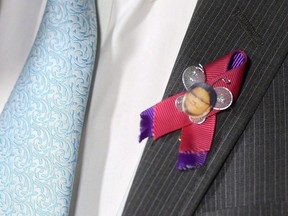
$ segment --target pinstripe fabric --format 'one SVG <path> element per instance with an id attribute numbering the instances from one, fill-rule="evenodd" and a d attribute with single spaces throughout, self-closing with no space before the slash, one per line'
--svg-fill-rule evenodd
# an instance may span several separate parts
<path id="1" fill-rule="evenodd" d="M 177 139 L 179 132 L 172 133 L 154 142 L 149 140 L 137 171 L 123 214 L 128 216 L 135 215 L 189 215 L 194 214 L 198 206 L 197 214 L 225 215 L 252 215 L 257 212 L 278 211 L 278 215 L 284 213 L 286 204 L 284 199 L 281 203 L 277 201 L 279 189 L 284 196 L 287 192 L 283 188 L 286 184 L 287 174 L 281 169 L 273 176 L 269 171 L 277 170 L 278 164 L 285 164 L 286 149 L 284 144 L 287 134 L 285 121 L 275 121 L 275 119 L 280 120 L 280 108 L 286 110 L 281 99 L 285 98 L 283 91 L 281 97 L 278 83 L 284 79 L 277 79 L 271 84 L 280 67 L 285 68 L 284 61 L 288 48 L 287 26 L 288 16 L 288 2 L 262 0 L 257 2 L 250 0 L 241 1 L 217 0 L 199 0 L 178 56 L 165 93 L 164 98 L 182 91 L 181 76 L 184 69 L 189 66 L 199 63 L 206 64 L 235 49 L 243 49 L 250 58 L 250 63 L 241 93 L 237 101 L 229 111 L 222 112 L 218 115 L 215 135 L 212 150 L 209 154 L 206 164 L 200 169 L 181 172 L 175 169 L 178 145 Z M 238 140 L 244 154 L 230 153 Z M 263 108 L 262 114 L 258 114 L 261 101 L 269 108 Z M 285 182 L 280 188 L 275 182 L 278 178 Z M 281 157 L 276 159 L 276 153 L 282 153 Z M 275 147 L 276 142 L 281 143 L 279 148 Z M 267 88 L 272 89 L 271 93 L 266 93 Z M 279 136 L 278 128 L 281 128 L 281 138 Z M 262 146 L 262 152 L 258 151 L 258 146 Z M 258 184 L 261 179 L 265 187 Z M 263 181 L 265 175 L 270 181 Z M 264 115 L 266 121 L 260 121 Z M 241 172 L 245 177 L 238 177 Z M 242 171 L 248 169 L 247 173 Z M 276 130 L 273 125 L 277 125 Z M 229 154 L 229 159 L 225 162 Z M 209 193 L 205 195 L 209 188 Z M 266 199 L 262 203 L 261 199 Z M 282 139 L 282 143 L 278 140 Z"/>
<path id="2" fill-rule="evenodd" d="M 231 211 L 235 215 L 255 215 L 258 211 L 264 215 L 270 215 L 271 210 L 273 215 L 288 215 L 288 190 L 287 149 L 287 127 L 288 121 L 287 117 L 288 97 L 287 91 L 288 87 L 288 58 L 280 69 L 277 75 L 267 91 L 260 105 L 252 118 L 228 158 L 223 167 L 213 182 L 197 210 L 197 215 L 214 215 L 216 211 L 219 215 L 230 215 Z"/>

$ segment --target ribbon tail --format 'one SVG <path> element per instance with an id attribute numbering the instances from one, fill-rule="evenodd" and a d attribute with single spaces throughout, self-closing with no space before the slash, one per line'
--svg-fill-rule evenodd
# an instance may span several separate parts
<path id="1" fill-rule="evenodd" d="M 140 114 L 141 119 L 140 122 L 140 129 L 139 142 L 140 142 L 144 139 L 148 137 L 154 136 L 153 135 L 154 131 L 153 133 L 154 126 L 153 128 L 154 122 L 154 107 L 156 106 L 153 106 L 144 111 Z"/>
<path id="2" fill-rule="evenodd" d="M 200 167 L 205 163 L 208 153 L 208 152 L 191 153 L 186 152 L 188 153 L 179 153 L 178 158 L 177 164 L 176 165 L 177 169 L 182 170 L 184 170 L 192 168 L 196 168 Z"/>
<path id="3" fill-rule="evenodd" d="M 181 170 L 192 168 L 197 168 L 201 166 L 205 163 L 207 155 L 211 148 L 213 139 L 215 126 L 216 122 L 216 114 L 207 118 L 204 125 L 192 124 L 183 128 L 181 134 L 181 139 L 178 160 L 176 167 Z"/>
<path id="4" fill-rule="evenodd" d="M 180 153 L 187 152 L 191 152 L 195 153 L 202 152 L 210 151 L 213 139 L 216 122 L 216 115 L 212 115 L 214 116 L 210 116 L 205 120 L 204 124 L 192 124 L 188 126 L 182 128 L 181 137 L 181 139 L 179 151 Z"/>
<path id="5" fill-rule="evenodd" d="M 170 132 L 180 129 L 184 126 L 192 124 L 191 122 L 186 114 L 177 110 L 175 106 L 175 100 L 180 96 L 185 93 L 180 93 L 165 100 L 155 105 L 144 111 L 140 115 L 141 118 L 140 123 L 140 129 L 139 142 L 148 137 L 153 136 L 154 140 Z"/>

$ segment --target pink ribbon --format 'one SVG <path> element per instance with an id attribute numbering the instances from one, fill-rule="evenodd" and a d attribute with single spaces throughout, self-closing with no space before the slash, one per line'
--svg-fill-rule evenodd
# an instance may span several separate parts
<path id="1" fill-rule="evenodd" d="M 178 169 L 183 169 L 197 167 L 201 166 L 205 162 L 207 154 L 210 151 L 213 139 L 216 121 L 216 115 L 220 110 L 212 110 L 208 115 L 205 121 L 201 124 L 196 124 L 191 122 L 187 114 L 178 110 L 175 106 L 175 100 L 180 96 L 185 94 L 187 92 L 182 92 L 157 103 L 156 105 L 141 113 L 141 128 L 140 141 L 148 136 L 152 136 L 155 140 L 162 136 L 178 129 L 182 129 L 181 135 L 178 161 L 177 166 Z M 247 60 L 246 54 L 242 51 L 236 50 L 204 67 L 206 78 L 206 83 L 210 85 L 214 88 L 219 86 L 224 87 L 230 90 L 233 96 L 233 102 L 237 99 L 242 82 Z M 224 78 L 229 80 L 229 83 L 221 82 L 216 82 L 219 80 Z"/>

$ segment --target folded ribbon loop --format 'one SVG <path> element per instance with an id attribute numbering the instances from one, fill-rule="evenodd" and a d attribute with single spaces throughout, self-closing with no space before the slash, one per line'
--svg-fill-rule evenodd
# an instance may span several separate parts
<path id="1" fill-rule="evenodd" d="M 214 132 L 216 121 L 216 114 L 222 110 L 213 109 L 208 113 L 204 122 L 200 124 L 196 124 L 192 122 L 187 114 L 178 110 L 175 105 L 175 101 L 179 96 L 183 96 L 187 92 L 181 92 L 160 102 L 141 113 L 141 132 L 139 138 L 140 142 L 147 137 L 151 136 L 156 139 L 166 134 L 179 129 L 182 129 L 180 142 L 179 155 L 177 164 L 177 168 L 180 169 L 194 168 L 203 165 L 205 161 L 213 140 Z M 244 72 L 247 61 L 247 55 L 242 51 L 236 50 L 204 67 L 206 78 L 206 83 L 214 88 L 221 87 L 229 90 L 232 94 L 234 102 L 237 99 L 242 82 Z"/>

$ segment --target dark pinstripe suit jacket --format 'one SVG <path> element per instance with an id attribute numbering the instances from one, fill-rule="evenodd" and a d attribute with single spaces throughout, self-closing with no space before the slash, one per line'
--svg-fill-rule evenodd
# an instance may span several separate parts
<path id="1" fill-rule="evenodd" d="M 175 168 L 177 157 L 179 131 L 170 134 L 154 142 L 150 139 L 147 144 L 127 201 L 123 215 L 128 216 L 136 216 L 147 215 L 152 216 L 161 215 L 165 216 L 178 215 L 288 215 L 288 87 L 288 59 L 286 58 L 288 50 L 288 0 L 199 0 L 197 5 L 165 92 L 164 98 L 181 92 L 183 88 L 181 77 L 183 70 L 189 66 L 200 63 L 206 64 L 236 49 L 242 49 L 247 53 L 250 59 L 241 93 L 237 101 L 230 110 L 218 114 L 213 146 L 205 165 L 198 169 L 186 171 L 180 171 Z"/>

